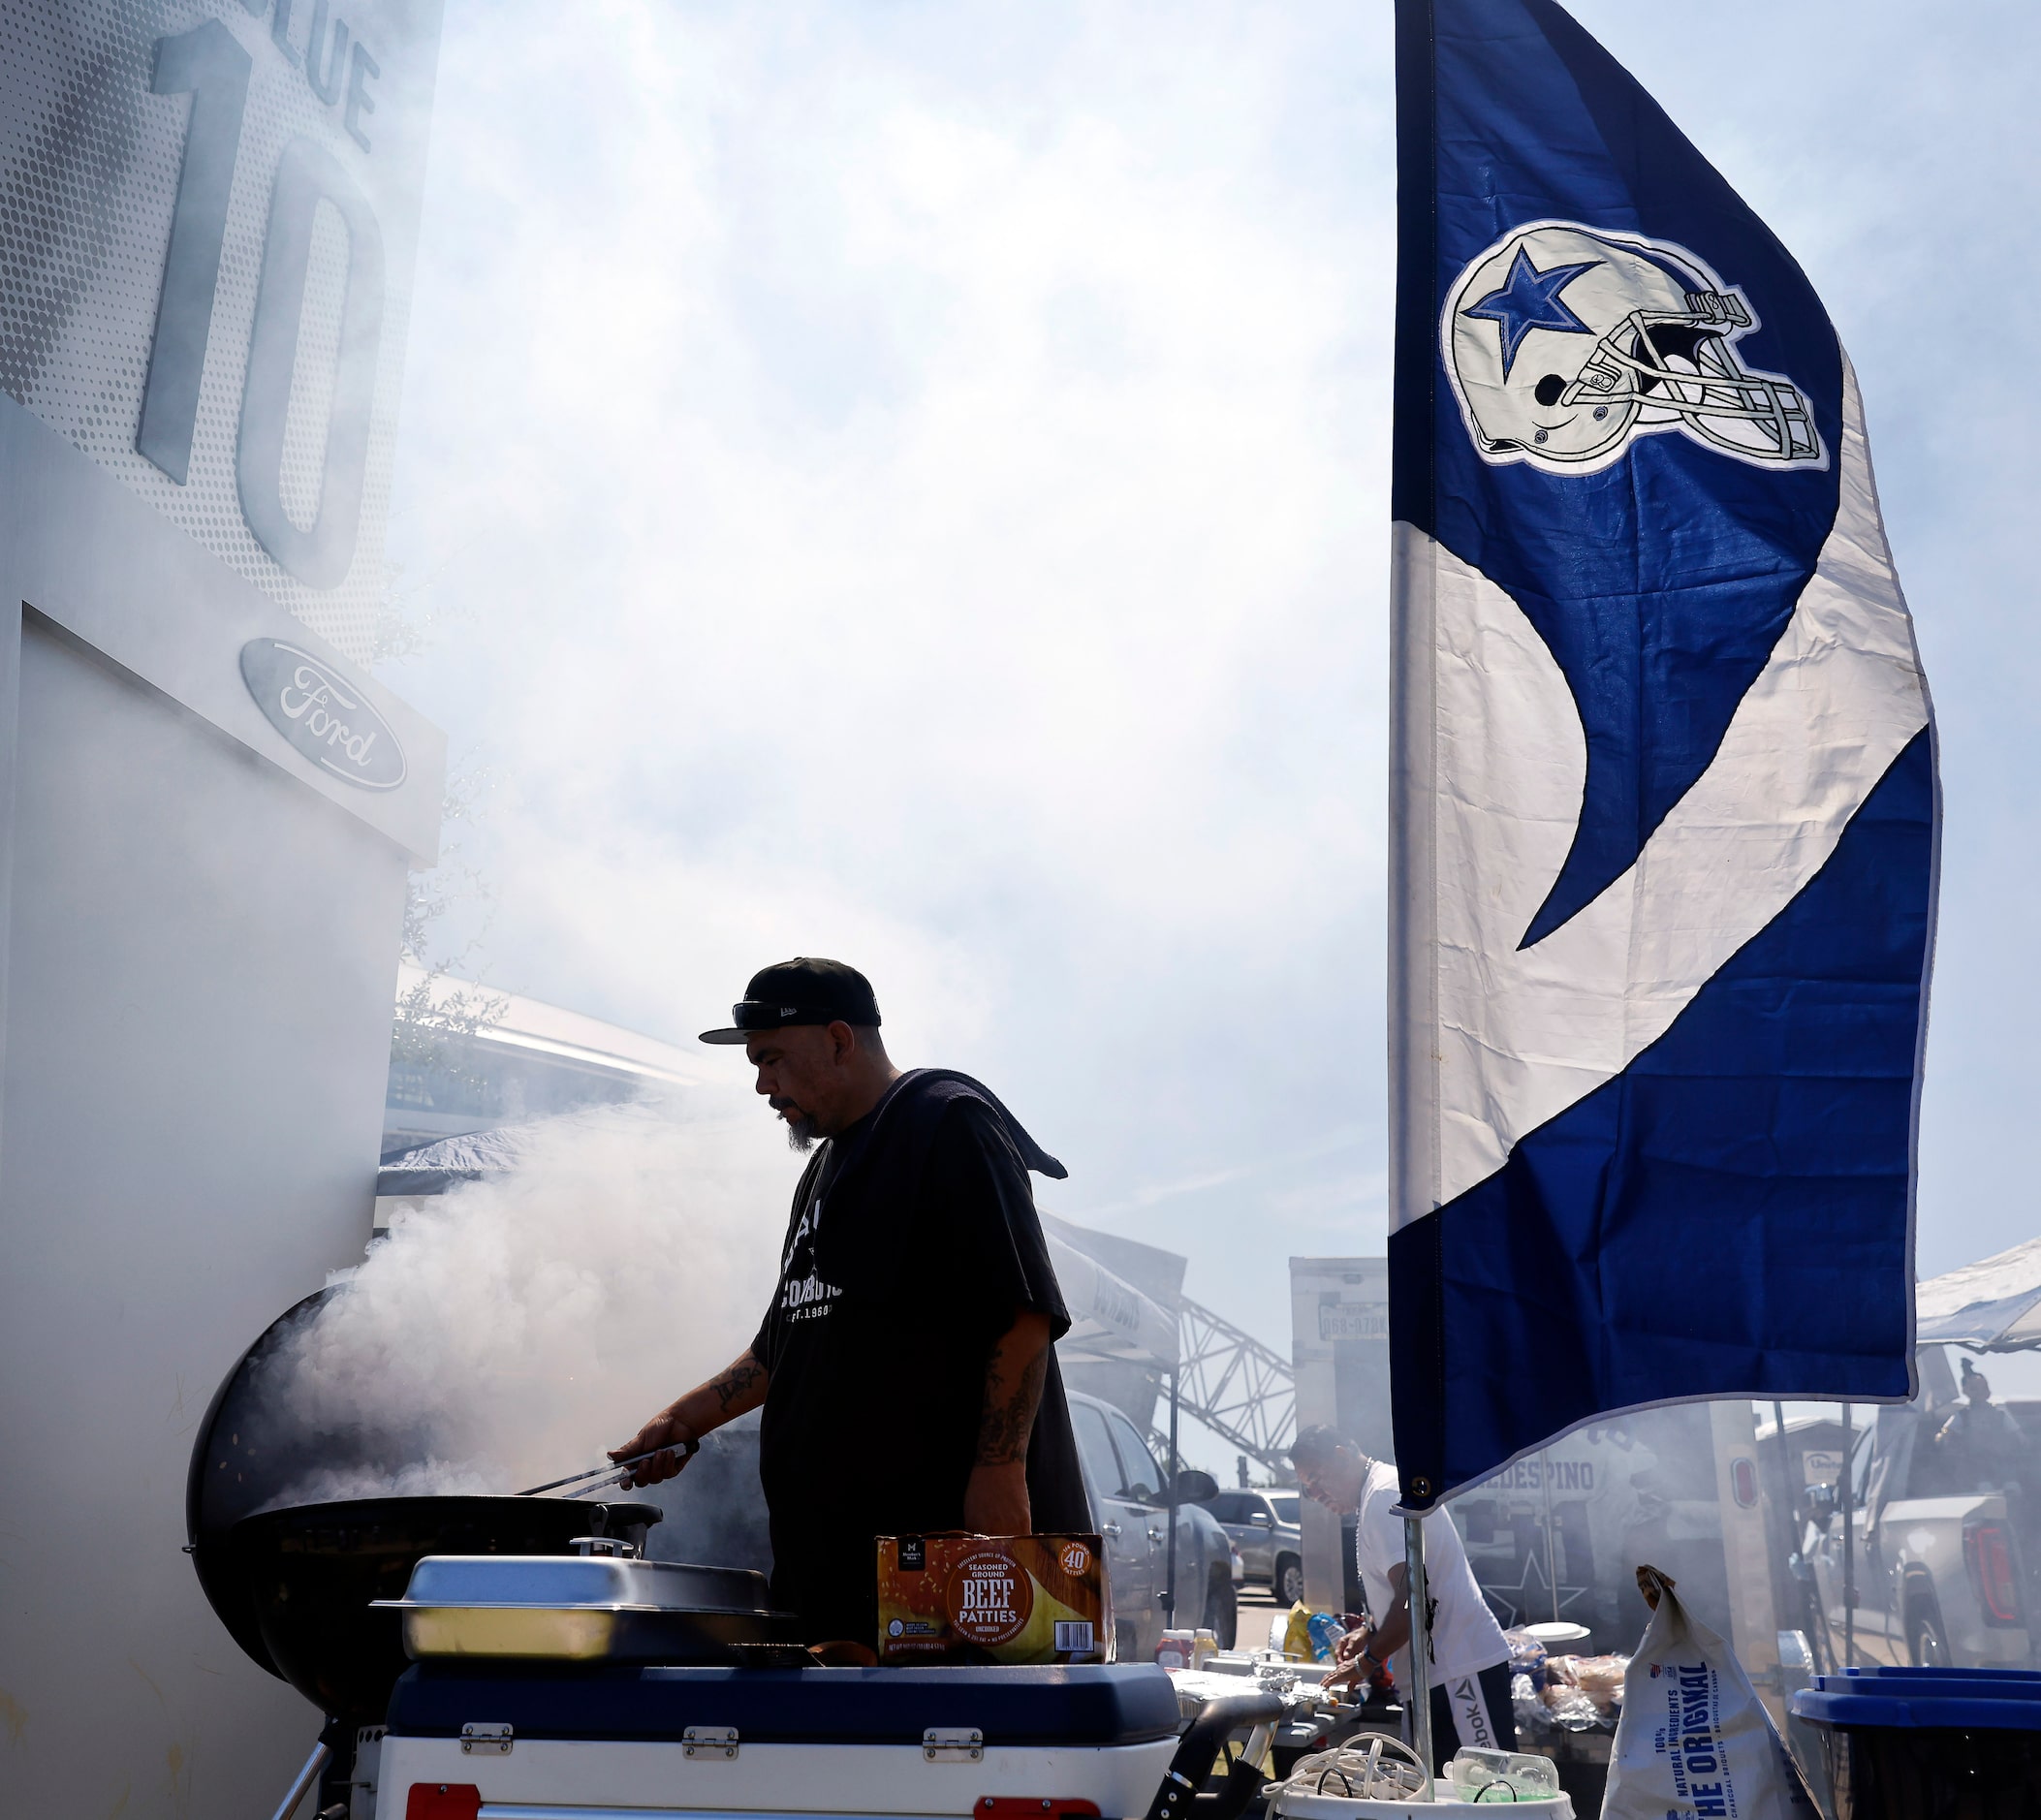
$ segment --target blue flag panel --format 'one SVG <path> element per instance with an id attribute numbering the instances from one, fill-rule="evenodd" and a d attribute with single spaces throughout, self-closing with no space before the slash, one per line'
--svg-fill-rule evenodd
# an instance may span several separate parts
<path id="1" fill-rule="evenodd" d="M 1703 1396 L 1888 1398 L 1908 1394 L 1913 1147 L 1932 913 L 1937 799 L 1928 695 L 1879 516 L 1855 381 L 1820 299 L 1787 251 L 1627 74 L 1549 0 L 1398 0 L 1399 256 L 1395 471 L 1391 1286 L 1396 1441 L 1406 1504 L 1420 1509 L 1593 1415 Z"/>

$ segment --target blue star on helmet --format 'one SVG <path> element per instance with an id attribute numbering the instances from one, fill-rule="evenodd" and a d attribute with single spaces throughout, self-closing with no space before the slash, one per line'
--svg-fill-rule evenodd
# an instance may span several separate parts
<path id="1" fill-rule="evenodd" d="M 1574 333 L 1593 332 L 1565 303 L 1558 294 L 1570 281 L 1603 262 L 1591 261 L 1555 267 L 1541 273 L 1533 265 L 1522 243 L 1517 247 L 1504 284 L 1461 312 L 1465 317 L 1497 322 L 1501 331 L 1502 372 L 1505 381 L 1523 338 L 1534 329 Z"/>

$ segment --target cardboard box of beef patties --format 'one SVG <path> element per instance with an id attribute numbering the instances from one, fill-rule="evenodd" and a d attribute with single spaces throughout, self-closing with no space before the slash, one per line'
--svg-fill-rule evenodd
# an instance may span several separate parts
<path id="1" fill-rule="evenodd" d="M 1099 1536 L 1067 1534 L 1008 1537 L 934 1534 L 878 1538 L 878 1653 L 882 1663 L 1080 1664 L 1104 1662 L 1109 1621 Z"/>

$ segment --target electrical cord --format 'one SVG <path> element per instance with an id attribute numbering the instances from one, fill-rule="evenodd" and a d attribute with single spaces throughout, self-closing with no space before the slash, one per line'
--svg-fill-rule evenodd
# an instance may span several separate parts
<path id="1" fill-rule="evenodd" d="M 1300 1792 L 1317 1794 L 1335 1792 L 1347 1799 L 1401 1799 L 1424 1792 L 1429 1779 L 1418 1753 L 1398 1740 L 1379 1733 L 1370 1734 L 1365 1747 L 1356 1740 L 1332 1750 L 1304 1757 L 1295 1766 L 1285 1785 Z M 1328 1790 L 1326 1782 L 1335 1777 L 1339 1785 L 1336 1791 Z"/>

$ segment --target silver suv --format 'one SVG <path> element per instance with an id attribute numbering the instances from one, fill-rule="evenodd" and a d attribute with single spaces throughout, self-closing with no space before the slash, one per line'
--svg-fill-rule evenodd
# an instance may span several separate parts
<path id="1" fill-rule="evenodd" d="M 1072 1391 L 1067 1398 L 1090 1501 L 1104 1544 L 1117 1659 L 1123 1662 L 1152 1657 L 1166 1622 L 1160 1596 L 1168 1581 L 1168 1504 L 1162 1468 L 1132 1422 L 1121 1410 L 1097 1398 Z M 1223 1648 L 1234 1646 L 1237 1616 L 1231 1546 L 1224 1530 L 1200 1503 L 1217 1490 L 1209 1474 L 1187 1469 L 1178 1475 L 1176 1610 L 1174 1628 L 1211 1628 Z"/>
<path id="2" fill-rule="evenodd" d="M 1300 1492 L 1293 1490 L 1225 1490 L 1203 1501 L 1205 1508 L 1214 1517 L 1241 1556 L 1246 1581 L 1270 1585 L 1281 1603 L 1291 1606 L 1303 1597 Z"/>

